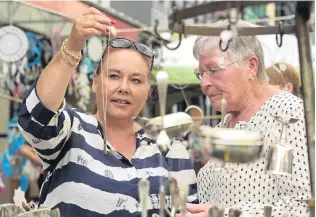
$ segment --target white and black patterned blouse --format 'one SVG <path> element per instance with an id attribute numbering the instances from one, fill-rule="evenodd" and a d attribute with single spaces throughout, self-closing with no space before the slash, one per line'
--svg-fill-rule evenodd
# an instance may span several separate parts
<path id="1" fill-rule="evenodd" d="M 248 121 L 239 121 L 234 127 L 238 129 L 259 132 L 265 136 L 265 144 L 263 149 L 261 158 L 246 164 L 226 164 L 223 169 L 218 162 L 211 160 L 201 169 L 198 175 L 198 190 L 199 198 L 201 203 L 209 203 L 225 207 L 226 216 L 230 207 L 238 208 L 252 216 L 263 217 L 263 205 L 268 204 L 273 205 L 272 216 L 276 216 L 280 217 L 289 213 L 293 216 L 302 217 L 309 217 L 309 209 L 306 201 L 311 195 L 308 156 L 306 138 L 304 113 L 302 100 L 289 93 L 282 92 L 270 97 L 253 117 Z M 294 124 L 290 124 L 287 129 L 287 143 L 293 147 L 293 167 L 292 176 L 273 175 L 265 171 L 265 165 L 267 162 L 267 155 L 268 149 L 279 141 L 281 129 L 281 124 L 273 119 L 272 115 L 287 115 L 300 119 Z M 227 124 L 228 114 L 225 119 L 225 124 Z"/>

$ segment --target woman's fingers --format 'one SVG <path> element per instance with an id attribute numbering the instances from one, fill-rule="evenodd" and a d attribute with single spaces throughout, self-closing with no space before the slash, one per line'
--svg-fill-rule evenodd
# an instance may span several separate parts
<path id="1" fill-rule="evenodd" d="M 94 8 L 88 8 L 87 11 L 85 11 L 82 15 L 82 16 L 86 16 L 91 18 L 92 19 L 104 24 L 109 25 L 114 25 L 115 23 L 116 22 L 112 20 L 106 16 L 106 14 Z"/>
<path id="2" fill-rule="evenodd" d="M 88 7 L 90 8 L 85 9 L 83 13 L 82 14 L 82 15 L 97 14 L 105 16 L 105 14 L 97 9 L 92 7 Z"/>
<path id="3" fill-rule="evenodd" d="M 103 33 L 107 31 L 106 30 L 108 27 L 108 25 L 105 25 L 98 22 L 94 20 L 86 20 L 88 21 L 84 21 L 81 25 L 81 26 L 84 30 L 86 29 L 90 29 L 92 28 L 98 30 L 98 31 Z"/>
<path id="4" fill-rule="evenodd" d="M 83 36 L 87 38 L 91 36 L 99 36 L 103 33 L 106 31 L 104 29 L 101 33 L 101 29 L 100 31 L 94 28 L 85 28 L 83 31 Z"/>
<path id="5" fill-rule="evenodd" d="M 98 36 L 102 34 L 106 34 L 109 32 L 108 27 L 109 25 L 113 25 L 115 21 L 111 21 L 105 14 L 100 11 L 96 9 L 91 7 L 86 9 L 83 14 L 82 14 L 75 19 L 74 22 L 70 36 L 67 38 L 69 39 L 67 44 L 68 44 L 70 49 L 74 51 L 80 51 L 85 47 L 86 41 L 90 36 Z"/>
<path id="6" fill-rule="evenodd" d="M 93 20 L 102 24 L 107 25 L 112 25 L 113 23 L 109 18 L 104 15 L 88 14 L 90 15 L 87 15 L 83 16 L 84 20 Z"/>

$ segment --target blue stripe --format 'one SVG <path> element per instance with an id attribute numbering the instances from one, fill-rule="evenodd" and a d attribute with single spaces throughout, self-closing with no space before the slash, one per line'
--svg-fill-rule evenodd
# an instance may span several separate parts
<path id="1" fill-rule="evenodd" d="M 32 120 L 31 117 L 30 113 L 28 113 L 28 112 L 25 105 L 23 104 L 20 111 L 18 120 L 18 124 L 22 127 L 22 129 L 36 138 L 44 140 L 49 140 L 58 136 L 60 132 L 63 127 L 63 122 L 65 119 L 65 115 L 62 113 L 59 114 L 58 119 L 58 126 L 42 126 L 38 123 Z"/>
<path id="2" fill-rule="evenodd" d="M 36 120 L 42 124 L 45 125 L 47 125 L 51 119 L 55 114 L 54 112 L 46 108 L 45 107 L 42 103 L 41 100 L 33 109 L 31 112 L 31 116 Z M 25 107 L 27 97 L 29 97 L 34 90 L 35 94 L 39 100 L 39 98 L 36 89 L 36 85 L 39 77 L 38 76 L 29 89 L 29 90 L 26 95 L 26 97 L 23 103 L 23 107 L 24 105 L 26 110 L 26 105 Z M 29 113 L 28 111 L 27 113 Z"/>
<path id="3" fill-rule="evenodd" d="M 133 197 L 138 201 L 138 190 L 137 186 L 140 179 L 136 178 L 129 181 L 118 181 L 114 179 L 108 177 L 102 176 L 91 171 L 85 167 L 79 165 L 71 162 L 59 169 L 55 171 L 51 178 L 52 180 L 49 189 L 47 193 L 50 193 L 56 188 L 60 185 L 66 182 L 72 182 L 85 184 L 93 188 L 103 191 L 111 193 L 116 193 L 126 195 Z M 149 177 L 148 180 L 150 183 L 150 194 L 158 193 L 159 189 L 159 178 L 155 177 Z M 167 177 L 163 177 L 163 182 L 167 183 Z"/>
<path id="4" fill-rule="evenodd" d="M 162 155 L 158 153 L 157 153 L 153 155 L 144 159 L 137 159 L 133 158 L 132 161 L 133 164 L 139 169 L 149 168 L 153 168 L 162 167 L 167 168 L 169 167 L 165 159 L 162 159 L 162 165 L 160 164 L 160 160 L 162 157 Z M 156 144 L 151 144 L 154 145 Z"/>
<path id="5" fill-rule="evenodd" d="M 43 105 L 41 101 L 32 109 L 31 114 L 31 116 L 40 123 L 46 126 L 54 116 L 55 114 L 56 113 L 48 109 Z"/>
<path id="6" fill-rule="evenodd" d="M 76 117 L 79 121 L 80 124 L 82 128 L 81 130 L 94 134 L 97 134 L 101 136 L 97 127 L 99 127 L 92 124 L 86 122 L 76 113 L 74 113 L 74 117 Z"/>
<path id="7" fill-rule="evenodd" d="M 109 156 L 107 155 L 112 156 L 114 155 L 110 152 L 108 152 L 106 156 L 103 151 L 103 150 L 96 149 L 92 147 L 86 142 L 86 138 L 80 134 L 79 134 L 72 132 L 72 134 L 68 141 L 66 143 L 64 147 L 63 152 L 67 152 L 72 148 L 77 148 L 81 149 L 85 151 L 94 158 L 94 159 L 99 161 L 108 166 L 113 166 L 111 167 L 118 166 L 124 166 L 122 165 L 118 165 L 115 157 L 107 157 Z"/>
<path id="8" fill-rule="evenodd" d="M 184 170 L 192 169 L 192 163 L 191 159 L 180 159 L 168 158 L 167 156 L 166 160 L 169 166 L 169 170 L 172 171 L 176 172 Z"/>
<path id="9" fill-rule="evenodd" d="M 62 149 L 67 138 L 66 136 L 65 138 L 61 140 L 61 141 L 55 148 L 51 149 L 39 149 L 35 147 L 34 147 L 36 151 L 44 156 L 49 156 L 54 154 Z"/>
<path id="10" fill-rule="evenodd" d="M 52 160 L 46 160 L 48 159 L 41 157 L 43 156 L 38 155 L 39 158 L 44 162 L 49 165 L 52 163 Z M 55 159 L 54 160 L 55 162 Z"/>
<path id="11" fill-rule="evenodd" d="M 67 152 L 72 148 L 78 148 L 84 150 L 96 160 L 97 160 L 108 166 L 126 166 L 125 162 L 124 164 L 118 165 L 116 158 L 112 158 L 104 155 L 103 150 L 96 149 L 92 147 L 86 142 L 86 138 L 80 134 L 78 134 L 74 132 L 73 131 L 71 136 L 64 146 L 64 148 L 63 152 Z M 139 169 L 153 167 L 158 167 L 160 166 L 159 159 L 161 156 L 161 154 L 157 154 L 145 159 L 133 159 L 131 160 L 134 165 Z M 163 161 L 163 167 L 169 168 L 168 167 L 168 166 L 164 158 Z M 107 155 L 114 156 L 110 151 Z M 100 139 L 102 138 L 100 134 Z"/>

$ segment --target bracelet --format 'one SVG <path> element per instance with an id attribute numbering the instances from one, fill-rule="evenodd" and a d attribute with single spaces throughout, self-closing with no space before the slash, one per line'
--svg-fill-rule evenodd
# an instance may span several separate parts
<path id="1" fill-rule="evenodd" d="M 74 59 L 78 61 L 80 61 L 81 57 L 81 53 L 80 52 L 79 56 L 75 56 L 73 53 L 69 52 L 66 46 L 66 43 L 68 39 L 65 39 L 63 42 L 62 47 L 62 51 L 63 51 L 68 55 Z"/>
<path id="2" fill-rule="evenodd" d="M 78 65 L 80 61 L 76 61 L 75 63 L 72 62 L 66 57 L 70 56 L 62 49 L 61 51 L 62 57 L 69 65 L 73 66 L 77 66 Z"/>

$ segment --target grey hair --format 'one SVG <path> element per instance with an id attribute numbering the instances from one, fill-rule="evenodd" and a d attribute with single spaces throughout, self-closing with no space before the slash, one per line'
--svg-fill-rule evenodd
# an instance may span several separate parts
<path id="1" fill-rule="evenodd" d="M 232 41 L 230 42 L 228 50 L 226 51 L 229 57 L 234 56 L 240 64 L 247 57 L 255 56 L 258 58 L 259 62 L 257 77 L 260 80 L 267 80 L 268 77 L 264 69 L 265 67 L 264 60 L 264 56 L 262 47 L 258 37 L 254 36 L 233 36 Z M 198 60 L 201 55 L 204 56 L 211 55 L 213 50 L 219 50 L 219 46 L 220 36 L 199 36 L 196 40 L 193 49 L 193 53 L 194 57 Z M 226 20 L 222 20 L 211 24 L 210 27 L 226 27 L 230 24 L 227 19 Z M 237 20 L 236 27 L 251 27 L 258 26 L 242 20 Z"/>

